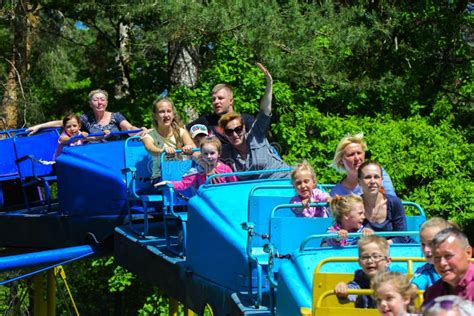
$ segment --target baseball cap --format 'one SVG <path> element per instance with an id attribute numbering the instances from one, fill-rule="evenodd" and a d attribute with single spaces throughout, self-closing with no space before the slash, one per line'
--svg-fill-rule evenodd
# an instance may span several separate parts
<path id="1" fill-rule="evenodd" d="M 202 124 L 194 124 L 190 129 L 191 137 L 194 138 L 199 134 L 204 134 L 207 136 L 209 135 L 208 130 L 206 126 Z"/>

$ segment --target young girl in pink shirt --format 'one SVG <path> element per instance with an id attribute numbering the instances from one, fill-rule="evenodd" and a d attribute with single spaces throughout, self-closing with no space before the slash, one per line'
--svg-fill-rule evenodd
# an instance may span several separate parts
<path id="1" fill-rule="evenodd" d="M 231 173 L 232 169 L 228 166 L 220 161 L 219 160 L 222 147 L 221 143 L 217 137 L 213 136 L 209 136 L 202 139 L 200 144 L 201 154 L 200 158 L 201 162 L 198 168 L 194 169 L 183 177 L 183 179 L 179 181 L 163 181 L 154 185 L 155 187 L 170 183 L 172 184 L 175 190 L 181 191 L 193 186 L 196 190 L 201 185 L 205 183 L 207 177 L 214 174 Z M 213 183 L 220 183 L 233 182 L 237 181 L 237 176 L 227 176 L 225 177 L 218 177 L 213 179 Z"/>
<path id="2" fill-rule="evenodd" d="M 68 145 L 70 139 L 75 136 L 79 136 L 81 135 L 85 138 L 78 138 L 73 142 L 69 144 L 71 146 L 81 145 L 87 140 L 88 132 L 81 132 L 81 125 L 79 116 L 73 113 L 70 113 L 65 116 L 62 121 L 62 126 L 63 130 L 59 138 L 56 150 L 54 154 L 54 161 L 61 153 L 63 148 Z"/>
<path id="3" fill-rule="evenodd" d="M 294 208 L 292 209 L 296 216 L 301 217 L 331 217 L 330 212 L 328 208 L 322 206 L 310 207 L 309 203 L 330 202 L 330 195 L 316 188 L 316 175 L 314 170 L 308 162 L 303 161 L 291 173 L 292 184 L 297 192 L 297 195 L 291 199 L 290 204 L 303 204 L 305 208 Z"/>
<path id="4" fill-rule="evenodd" d="M 327 233 L 337 233 L 339 237 L 337 238 L 328 238 L 323 241 L 322 245 L 327 246 L 345 246 L 357 244 L 359 237 L 348 237 L 348 233 L 361 233 L 365 236 L 373 234 L 373 230 L 369 228 L 365 228 L 363 224 L 365 218 L 364 211 L 364 206 L 362 198 L 359 196 L 352 194 L 353 195 L 343 196 L 336 195 L 332 200 L 330 204 L 334 219 L 335 219 L 335 223 L 327 229 Z"/>

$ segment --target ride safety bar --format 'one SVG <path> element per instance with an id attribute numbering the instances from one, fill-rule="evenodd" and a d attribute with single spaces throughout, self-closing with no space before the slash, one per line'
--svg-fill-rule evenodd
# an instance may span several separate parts
<path id="1" fill-rule="evenodd" d="M 314 271 L 315 274 L 320 273 L 320 269 L 321 271 L 323 265 L 334 262 L 356 262 L 358 261 L 358 257 L 332 257 L 328 258 L 325 258 L 320 261 L 317 265 Z M 407 262 L 408 267 L 407 268 L 407 275 L 412 277 L 413 273 L 413 263 L 416 262 L 425 262 L 426 260 L 425 258 L 419 257 L 392 257 L 390 258 L 392 262 Z"/>
<path id="2" fill-rule="evenodd" d="M 210 181 L 215 178 L 219 177 L 236 176 L 245 176 L 250 175 L 263 174 L 281 172 L 289 172 L 293 170 L 293 168 L 283 168 L 281 169 L 276 169 L 258 170 L 244 171 L 228 173 L 214 174 L 208 177 L 205 184 L 207 185 L 211 184 Z"/>
<path id="3" fill-rule="evenodd" d="M 100 133 L 89 134 L 87 137 L 107 137 L 119 135 L 123 135 L 134 134 L 142 132 L 142 130 L 129 130 L 125 131 L 111 132 L 110 134 Z M 81 133 L 80 135 L 76 135 L 70 138 L 68 142 L 68 145 L 72 143 L 77 140 L 85 138 Z"/>
<path id="4" fill-rule="evenodd" d="M 419 232 L 420 231 L 389 231 L 385 232 L 374 232 L 374 235 L 386 237 L 387 236 L 418 236 Z M 339 236 L 340 235 L 333 233 L 335 234 L 320 234 L 312 235 L 303 240 L 300 245 L 299 251 L 302 252 L 306 249 L 305 248 L 306 244 L 312 240 L 322 238 L 338 238 Z M 364 233 L 350 233 L 349 232 L 348 237 L 362 237 Z"/>

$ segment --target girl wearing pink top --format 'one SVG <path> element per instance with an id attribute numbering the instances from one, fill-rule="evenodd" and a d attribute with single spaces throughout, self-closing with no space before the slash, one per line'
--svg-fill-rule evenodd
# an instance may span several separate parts
<path id="1" fill-rule="evenodd" d="M 222 147 L 221 143 L 217 137 L 213 136 L 209 136 L 202 139 L 200 144 L 201 154 L 200 158 L 201 160 L 200 166 L 185 175 L 181 181 L 163 181 L 153 185 L 156 187 L 166 184 L 171 183 L 174 189 L 180 191 L 184 190 L 190 187 L 197 189 L 198 187 L 206 182 L 206 178 L 211 175 L 216 174 L 228 173 L 233 172 L 231 168 L 219 160 Z M 225 177 L 221 177 L 213 178 L 213 183 L 220 183 L 233 182 L 237 181 L 237 176 L 227 176 Z"/>
<path id="2" fill-rule="evenodd" d="M 87 132 L 81 132 L 81 125 L 79 116 L 73 113 L 72 113 L 65 116 L 62 121 L 63 132 L 61 134 L 58 140 L 58 144 L 53 157 L 55 161 L 61 153 L 63 148 L 67 145 L 71 137 L 81 135 L 85 138 L 79 138 L 70 144 L 70 146 L 82 145 L 86 141 L 85 137 L 89 136 Z"/>
<path id="3" fill-rule="evenodd" d="M 319 206 L 310 208 L 309 203 L 330 202 L 331 198 L 328 194 L 316 188 L 316 175 L 314 170 L 308 162 L 304 161 L 297 166 L 292 172 L 291 175 L 292 183 L 298 194 L 290 200 L 290 204 L 302 204 L 306 207 L 302 208 L 294 208 L 292 209 L 296 216 L 301 217 L 331 217 L 330 210 L 326 207 Z"/>

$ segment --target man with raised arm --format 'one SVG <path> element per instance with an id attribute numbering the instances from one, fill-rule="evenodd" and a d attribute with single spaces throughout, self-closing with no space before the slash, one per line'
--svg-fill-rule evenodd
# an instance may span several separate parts
<path id="1" fill-rule="evenodd" d="M 210 114 L 206 114 L 186 125 L 188 130 L 196 124 L 201 124 L 206 126 L 209 132 L 209 136 L 215 135 L 223 144 L 227 144 L 228 141 L 224 134 L 223 130 L 219 127 L 218 122 L 223 115 L 234 111 L 233 106 L 233 101 L 234 103 L 232 88 L 226 84 L 217 84 L 212 90 L 212 95 L 211 99 L 213 107 L 214 113 Z M 242 113 L 241 115 L 247 130 L 249 131 L 254 121 L 254 117 L 249 114 Z"/>

